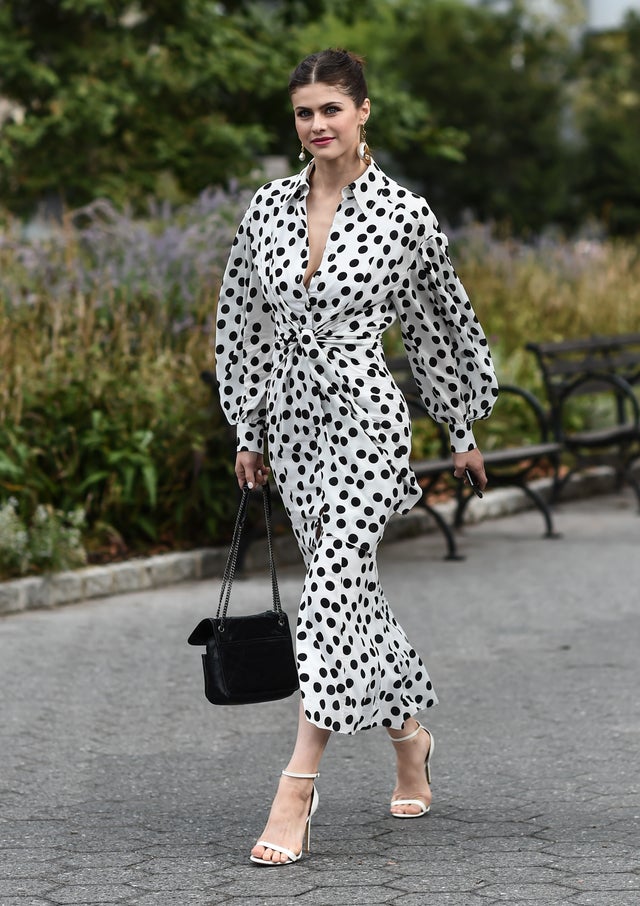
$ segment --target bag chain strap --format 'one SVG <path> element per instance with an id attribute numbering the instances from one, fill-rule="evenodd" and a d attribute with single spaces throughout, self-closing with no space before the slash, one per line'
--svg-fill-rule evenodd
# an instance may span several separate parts
<path id="1" fill-rule="evenodd" d="M 223 573 L 218 609 L 215 619 L 219 621 L 219 630 L 224 632 L 224 625 L 230 600 L 231 590 L 235 575 L 242 532 L 245 525 L 250 491 L 246 483 L 242 490 L 242 495 L 234 528 L 230 549 Z M 278 614 L 278 622 L 283 626 L 284 620 L 280 597 L 273 551 L 271 493 L 267 482 L 263 487 L 263 500 L 267 533 L 268 549 L 274 611 Z"/>

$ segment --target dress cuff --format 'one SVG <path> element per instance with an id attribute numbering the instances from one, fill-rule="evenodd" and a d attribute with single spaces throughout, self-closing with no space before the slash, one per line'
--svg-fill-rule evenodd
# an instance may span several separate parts
<path id="1" fill-rule="evenodd" d="M 475 448 L 476 444 L 471 424 L 467 422 L 448 425 L 450 437 L 451 449 L 452 453 L 462 453 L 467 452 Z"/>
<path id="2" fill-rule="evenodd" d="M 264 445 L 264 426 L 262 423 L 252 424 L 247 422 L 243 422 L 236 425 L 237 441 L 237 452 L 247 452 L 262 453 Z"/>

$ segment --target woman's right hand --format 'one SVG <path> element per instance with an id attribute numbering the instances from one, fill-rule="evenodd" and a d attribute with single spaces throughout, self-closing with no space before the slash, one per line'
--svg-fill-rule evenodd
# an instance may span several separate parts
<path id="1" fill-rule="evenodd" d="M 246 482 L 250 488 L 266 485 L 270 471 L 269 467 L 264 465 L 263 455 L 259 453 L 243 451 L 237 453 L 235 467 L 235 473 L 237 477 L 239 486 L 241 490 Z"/>
<path id="2" fill-rule="evenodd" d="M 475 448 L 470 451 L 462 453 L 453 453 L 454 473 L 454 477 L 461 479 L 465 478 L 465 470 L 468 469 L 474 477 L 480 490 L 484 491 L 488 482 L 485 470 L 483 457 L 478 448 Z"/>

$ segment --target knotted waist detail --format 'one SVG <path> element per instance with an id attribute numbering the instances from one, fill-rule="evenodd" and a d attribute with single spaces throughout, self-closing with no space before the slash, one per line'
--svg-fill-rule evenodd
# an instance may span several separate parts
<path id="1" fill-rule="evenodd" d="M 301 379 L 296 370 L 292 371 L 292 356 L 297 354 L 298 362 L 296 369 L 302 365 L 306 378 L 314 384 L 321 398 L 333 401 L 338 400 L 343 409 L 343 418 L 346 410 L 367 434 L 375 433 L 369 414 L 356 403 L 352 393 L 352 384 L 326 353 L 332 349 L 337 349 L 347 357 L 351 351 L 358 357 L 356 350 L 375 350 L 383 357 L 381 337 L 368 331 L 356 335 L 331 332 L 314 332 L 309 326 L 288 324 L 286 330 L 276 334 L 274 342 L 274 381 L 287 383 Z"/>
<path id="2" fill-rule="evenodd" d="M 350 351 L 349 347 L 353 347 L 353 352 L 367 348 L 373 350 L 377 348 L 382 357 L 383 353 L 380 335 L 376 336 L 367 331 L 359 335 L 317 332 L 307 326 L 288 325 L 288 330 L 276 334 L 274 344 L 274 369 L 283 377 L 288 373 L 290 364 L 290 356 L 296 353 L 302 362 L 307 361 L 308 365 L 306 370 L 310 378 L 314 381 L 321 393 L 329 397 L 339 394 L 358 420 L 362 422 L 364 416 L 353 403 L 348 383 L 326 353 L 332 348 L 339 349 L 347 356 Z"/>
<path id="3" fill-rule="evenodd" d="M 381 537 L 389 512 L 407 511 L 422 495 L 408 461 L 409 443 L 392 439 L 393 431 L 381 423 L 384 419 L 375 400 L 370 401 L 366 385 L 359 379 L 377 359 L 383 365 L 382 334 L 363 328 L 357 333 L 330 332 L 325 329 L 316 332 L 306 325 L 288 324 L 275 336 L 271 390 L 274 404 L 295 412 L 297 406 L 307 406 L 307 397 L 303 403 L 295 403 L 297 387 L 314 397 L 314 436 L 321 449 L 317 456 L 328 474 L 333 474 L 341 490 L 353 482 L 354 471 L 373 469 L 387 482 L 388 493 L 368 505 L 383 518 L 363 517 L 364 526 L 357 525 L 358 547 L 371 549 Z M 336 519 L 330 525 L 331 532 L 352 542 L 353 526 L 340 526 L 336 511 L 331 508 L 327 519 Z M 343 505 L 332 485 L 327 484 L 323 491 L 327 502 Z M 354 368 L 345 367 L 344 360 L 351 356 Z M 281 417 L 276 412 L 271 426 L 280 424 Z M 398 430 L 398 421 L 392 422 Z M 289 435 L 286 444 L 293 441 Z"/>
<path id="4" fill-rule="evenodd" d="M 289 325 L 289 329 L 276 333 L 274 346 L 277 351 L 288 351 L 293 347 L 298 346 L 303 350 L 310 354 L 314 348 L 335 346 L 342 347 L 351 345 L 359 347 L 376 345 L 380 342 L 379 337 L 374 337 L 368 332 L 359 336 L 352 333 L 346 335 L 334 332 L 328 333 L 316 332 L 312 329 L 303 325 L 297 326 Z"/>

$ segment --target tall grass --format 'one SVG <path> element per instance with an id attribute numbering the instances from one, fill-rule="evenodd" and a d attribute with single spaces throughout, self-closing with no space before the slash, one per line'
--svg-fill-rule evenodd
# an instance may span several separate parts
<path id="1" fill-rule="evenodd" d="M 35 241 L 22 238 L 17 224 L 10 225 L 0 240 L 0 503 L 15 497 L 22 518 L 28 523 L 40 504 L 50 504 L 63 514 L 81 506 L 87 515 L 89 547 L 124 552 L 143 548 L 203 543 L 223 534 L 234 506 L 228 433 L 199 373 L 211 363 L 215 298 L 241 199 L 210 193 L 181 211 L 158 210 L 145 222 L 137 222 L 102 202 L 69 216 L 63 229 Z"/>
<path id="2" fill-rule="evenodd" d="M 612 335 L 640 330 L 640 248 L 636 242 L 617 240 L 543 238 L 529 244 L 511 239 L 495 240 L 488 227 L 476 225 L 452 236 L 455 261 L 479 317 L 486 329 L 500 376 L 539 392 L 543 390 L 532 355 L 523 349 L 528 341 L 550 341 L 598 335 Z"/>
<path id="3" fill-rule="evenodd" d="M 0 505 L 16 498 L 20 517 L 27 525 L 42 504 L 66 514 L 82 508 L 86 516 L 85 542 L 91 550 L 121 552 L 207 543 L 224 537 L 235 505 L 229 433 L 199 373 L 212 366 L 215 298 L 233 234 L 247 198 L 206 192 L 192 205 L 180 209 L 152 208 L 146 220 L 136 220 L 101 201 L 67 216 L 63 227 L 41 238 L 26 238 L 19 223 L 5 223 L 0 239 Z M 640 257 L 635 244 L 594 240 L 543 239 L 533 244 L 494 238 L 489 228 L 473 226 L 452 234 L 453 258 L 491 342 L 500 376 L 541 391 L 533 357 L 522 350 L 526 341 L 640 330 Z"/>

